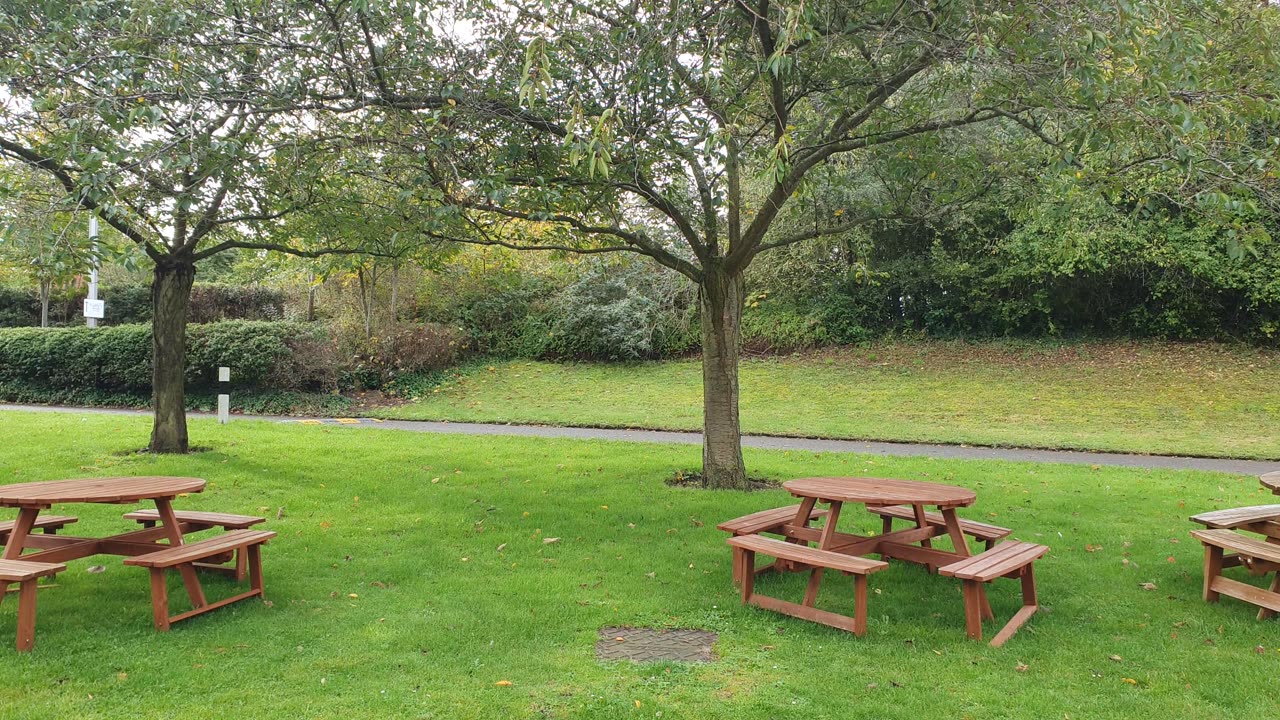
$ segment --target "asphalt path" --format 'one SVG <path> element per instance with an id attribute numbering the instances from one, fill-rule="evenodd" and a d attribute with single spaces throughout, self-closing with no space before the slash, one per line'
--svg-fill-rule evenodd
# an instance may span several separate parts
<path id="1" fill-rule="evenodd" d="M 791 450 L 821 453 L 853 453 L 884 456 L 921 456 L 941 459 L 988 460 L 1116 466 L 1140 468 L 1211 471 L 1249 475 L 1257 475 L 1280 470 L 1280 463 L 1241 459 L 1129 454 L 960 445 L 842 440 L 754 435 L 743 435 L 743 446 L 774 450 Z M 649 430 L 392 420 L 361 418 L 309 418 L 249 415 L 233 415 L 231 420 L 253 420 L 302 425 L 333 425 L 360 428 L 481 436 L 514 436 L 670 444 L 702 444 L 701 433 Z M 0 404 L 0 411 L 52 412 L 85 415 L 126 415 L 149 416 L 150 411 L 142 410 Z M 195 417 L 213 417 L 207 413 L 188 413 Z"/>

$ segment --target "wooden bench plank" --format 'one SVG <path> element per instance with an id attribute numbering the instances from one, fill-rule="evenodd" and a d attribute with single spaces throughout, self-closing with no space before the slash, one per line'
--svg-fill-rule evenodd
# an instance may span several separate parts
<path id="1" fill-rule="evenodd" d="M 717 529 L 737 535 L 750 535 L 769 531 L 786 523 L 794 522 L 801 506 L 797 504 L 791 506 L 764 510 L 720 523 Z M 810 514 L 811 520 L 825 516 L 828 511 L 813 509 Z"/>
<path id="2" fill-rule="evenodd" d="M 745 535 L 728 538 L 727 543 L 733 546 L 783 559 L 789 560 L 816 567 L 824 567 L 855 574 L 865 574 L 882 570 L 889 566 L 886 562 L 828 551 L 755 535 Z"/>
<path id="3" fill-rule="evenodd" d="M 1012 533 L 1011 529 L 971 520 L 960 519 L 959 523 L 962 531 L 975 539 L 987 542 L 1003 539 Z M 868 507 L 869 511 L 880 516 L 911 521 L 915 521 L 914 507 L 902 505 L 890 506 Z M 930 525 L 945 527 L 945 517 L 937 511 L 925 512 L 925 520 Z"/>
<path id="4" fill-rule="evenodd" d="M 151 568 L 167 568 L 193 562 L 248 546 L 264 543 L 277 535 L 274 531 L 252 530 L 233 530 L 221 535 L 191 543 L 125 559 L 123 564 Z"/>
<path id="5" fill-rule="evenodd" d="M 66 570 L 66 564 L 38 562 L 19 560 L 8 560 L 0 559 L 0 581 L 7 582 L 21 582 L 55 574 Z"/>
<path id="6" fill-rule="evenodd" d="M 1206 545 L 1211 545 L 1246 556 L 1280 564 L 1280 545 L 1272 544 L 1225 529 L 1193 530 L 1191 535 Z"/>
<path id="7" fill-rule="evenodd" d="M 1048 552 L 1049 548 L 1039 544 L 1017 541 L 1005 541 L 993 548 L 977 555 L 966 558 L 940 568 L 939 572 L 946 576 L 953 576 L 963 580 L 974 580 L 980 582 L 987 582 L 1010 573 L 1041 557 Z"/>
<path id="8" fill-rule="evenodd" d="M 1232 529 L 1256 523 L 1280 519 L 1280 504 L 1263 505 L 1224 509 L 1197 514 L 1188 518 L 1192 521 L 1212 529 Z"/>
<path id="9" fill-rule="evenodd" d="M 262 517 L 213 512 L 197 511 L 175 511 L 175 516 L 179 521 L 214 527 L 220 527 L 230 530 L 245 529 L 254 525 L 265 522 L 266 518 Z M 140 509 L 123 514 L 123 518 L 137 521 L 141 523 L 155 523 L 159 521 L 159 512 L 154 509 Z"/>

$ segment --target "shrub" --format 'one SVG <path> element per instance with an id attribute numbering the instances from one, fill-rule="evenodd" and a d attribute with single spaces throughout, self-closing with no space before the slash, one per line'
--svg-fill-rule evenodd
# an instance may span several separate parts
<path id="1" fill-rule="evenodd" d="M 0 330 L 0 383 L 43 391 L 149 392 L 151 385 L 151 329 L 145 325 L 125 325 L 93 329 L 82 327 L 58 328 L 16 328 Z M 336 353 L 327 332 L 322 327 L 286 322 L 236 321 L 188 326 L 187 379 L 190 390 L 212 387 L 219 364 L 233 368 L 233 383 L 241 389 L 268 388 L 274 390 L 329 390 L 335 386 L 337 375 Z"/>
<path id="2" fill-rule="evenodd" d="M 455 363 L 466 344 L 459 331 L 438 323 L 412 324 L 403 322 L 389 332 L 360 343 L 345 370 L 346 378 L 345 385 L 361 388 L 380 388 L 402 376 L 428 373 L 440 370 Z"/>

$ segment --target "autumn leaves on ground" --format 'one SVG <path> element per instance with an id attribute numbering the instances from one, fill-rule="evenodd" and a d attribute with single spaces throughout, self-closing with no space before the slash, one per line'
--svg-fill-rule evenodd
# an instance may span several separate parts
<path id="1" fill-rule="evenodd" d="M 147 421 L 139 418 L 2 412 L 0 437 L 22 439 L 0 444 L 0 473 L 9 482 L 114 474 L 194 475 L 210 480 L 206 492 L 178 500 L 182 508 L 266 515 L 279 536 L 263 550 L 268 603 L 241 602 L 157 635 L 151 625 L 146 574 L 109 557 L 73 562 L 54 587 L 41 591 L 37 646 L 29 656 L 8 652 L 0 678 L 0 703 L 32 718 L 401 718 L 612 718 L 953 717 L 996 718 L 1267 717 L 1278 710 L 1272 688 L 1280 660 L 1275 624 L 1256 621 L 1254 608 L 1228 599 L 1213 606 L 1200 601 L 1201 550 L 1189 536 L 1189 513 L 1266 502 L 1256 478 L 1202 473 L 747 451 L 752 472 L 778 479 L 818 474 L 872 474 L 973 487 L 979 502 L 962 514 L 1014 528 L 1014 536 L 1053 548 L 1036 569 L 1044 610 L 1001 650 L 965 640 L 961 594 L 955 582 L 904 564 L 873 576 L 868 635 L 864 638 L 740 605 L 730 581 L 730 553 L 715 522 L 791 501 L 780 489 L 737 494 L 669 487 L 664 481 L 677 469 L 697 467 L 698 448 L 519 438 L 482 438 L 252 423 L 193 422 L 193 442 L 209 450 L 180 458 L 132 454 L 147 441 Z M 718 632 L 717 662 L 702 665 L 602 663 L 594 658 L 597 632 L 607 626 L 689 627 Z M 77 530 L 88 536 L 124 530 L 123 507 L 78 505 L 53 508 L 82 518 Z M 823 586 L 819 606 L 851 612 L 853 588 L 833 574 Z M 762 591 L 796 599 L 804 592 L 803 576 L 762 577 Z M 996 616 L 1008 617 L 1019 605 L 1014 582 L 993 589 Z M 850 511 L 842 520 L 853 531 L 876 531 L 878 520 Z M 16 602 L 0 604 L 0 632 L 13 629 Z M 232 592 L 227 581 L 209 579 L 211 598 Z"/>
<path id="2" fill-rule="evenodd" d="M 863 347 L 744 361 L 741 369 L 742 427 L 748 433 L 898 441 L 918 441 L 1270 459 L 1280 458 L 1280 360 L 1274 352 L 1205 343 L 1102 342 L 1063 344 L 1036 342 L 975 343 L 933 342 L 880 342 Z M 701 373 L 696 359 L 625 365 L 512 362 L 479 363 L 446 377 L 446 381 L 411 404 L 372 412 L 396 418 L 695 430 L 701 427 Z"/>

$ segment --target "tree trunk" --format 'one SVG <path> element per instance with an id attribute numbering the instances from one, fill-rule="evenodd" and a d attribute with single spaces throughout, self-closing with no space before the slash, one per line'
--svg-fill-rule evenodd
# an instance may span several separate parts
<path id="1" fill-rule="evenodd" d="M 306 320 L 309 323 L 315 321 L 315 301 L 316 293 L 315 274 L 312 273 L 309 280 L 308 298 Z"/>
<path id="2" fill-rule="evenodd" d="M 392 265 L 391 289 L 390 306 L 391 319 L 393 326 L 398 322 L 398 285 L 399 265 L 398 262 Z"/>
<path id="3" fill-rule="evenodd" d="M 51 289 L 51 281 L 46 279 L 41 279 L 39 283 L 40 322 L 43 329 L 49 327 L 49 309 Z"/>
<path id="4" fill-rule="evenodd" d="M 153 428 L 149 450 L 156 453 L 184 453 L 188 451 L 188 437 L 185 413 L 185 333 L 191 290 L 195 274 L 195 266 L 189 258 L 166 258 L 155 266 L 151 295 L 153 317 L 152 322 L 153 339 L 152 400 L 154 414 Z"/>
<path id="5" fill-rule="evenodd" d="M 747 489 L 747 480 L 741 446 L 738 370 L 741 340 L 741 319 L 744 306 L 744 280 L 740 273 L 732 276 L 715 267 L 707 269 L 699 291 L 701 312 L 704 422 L 703 457 L 703 474 L 706 487 L 725 489 Z"/>

